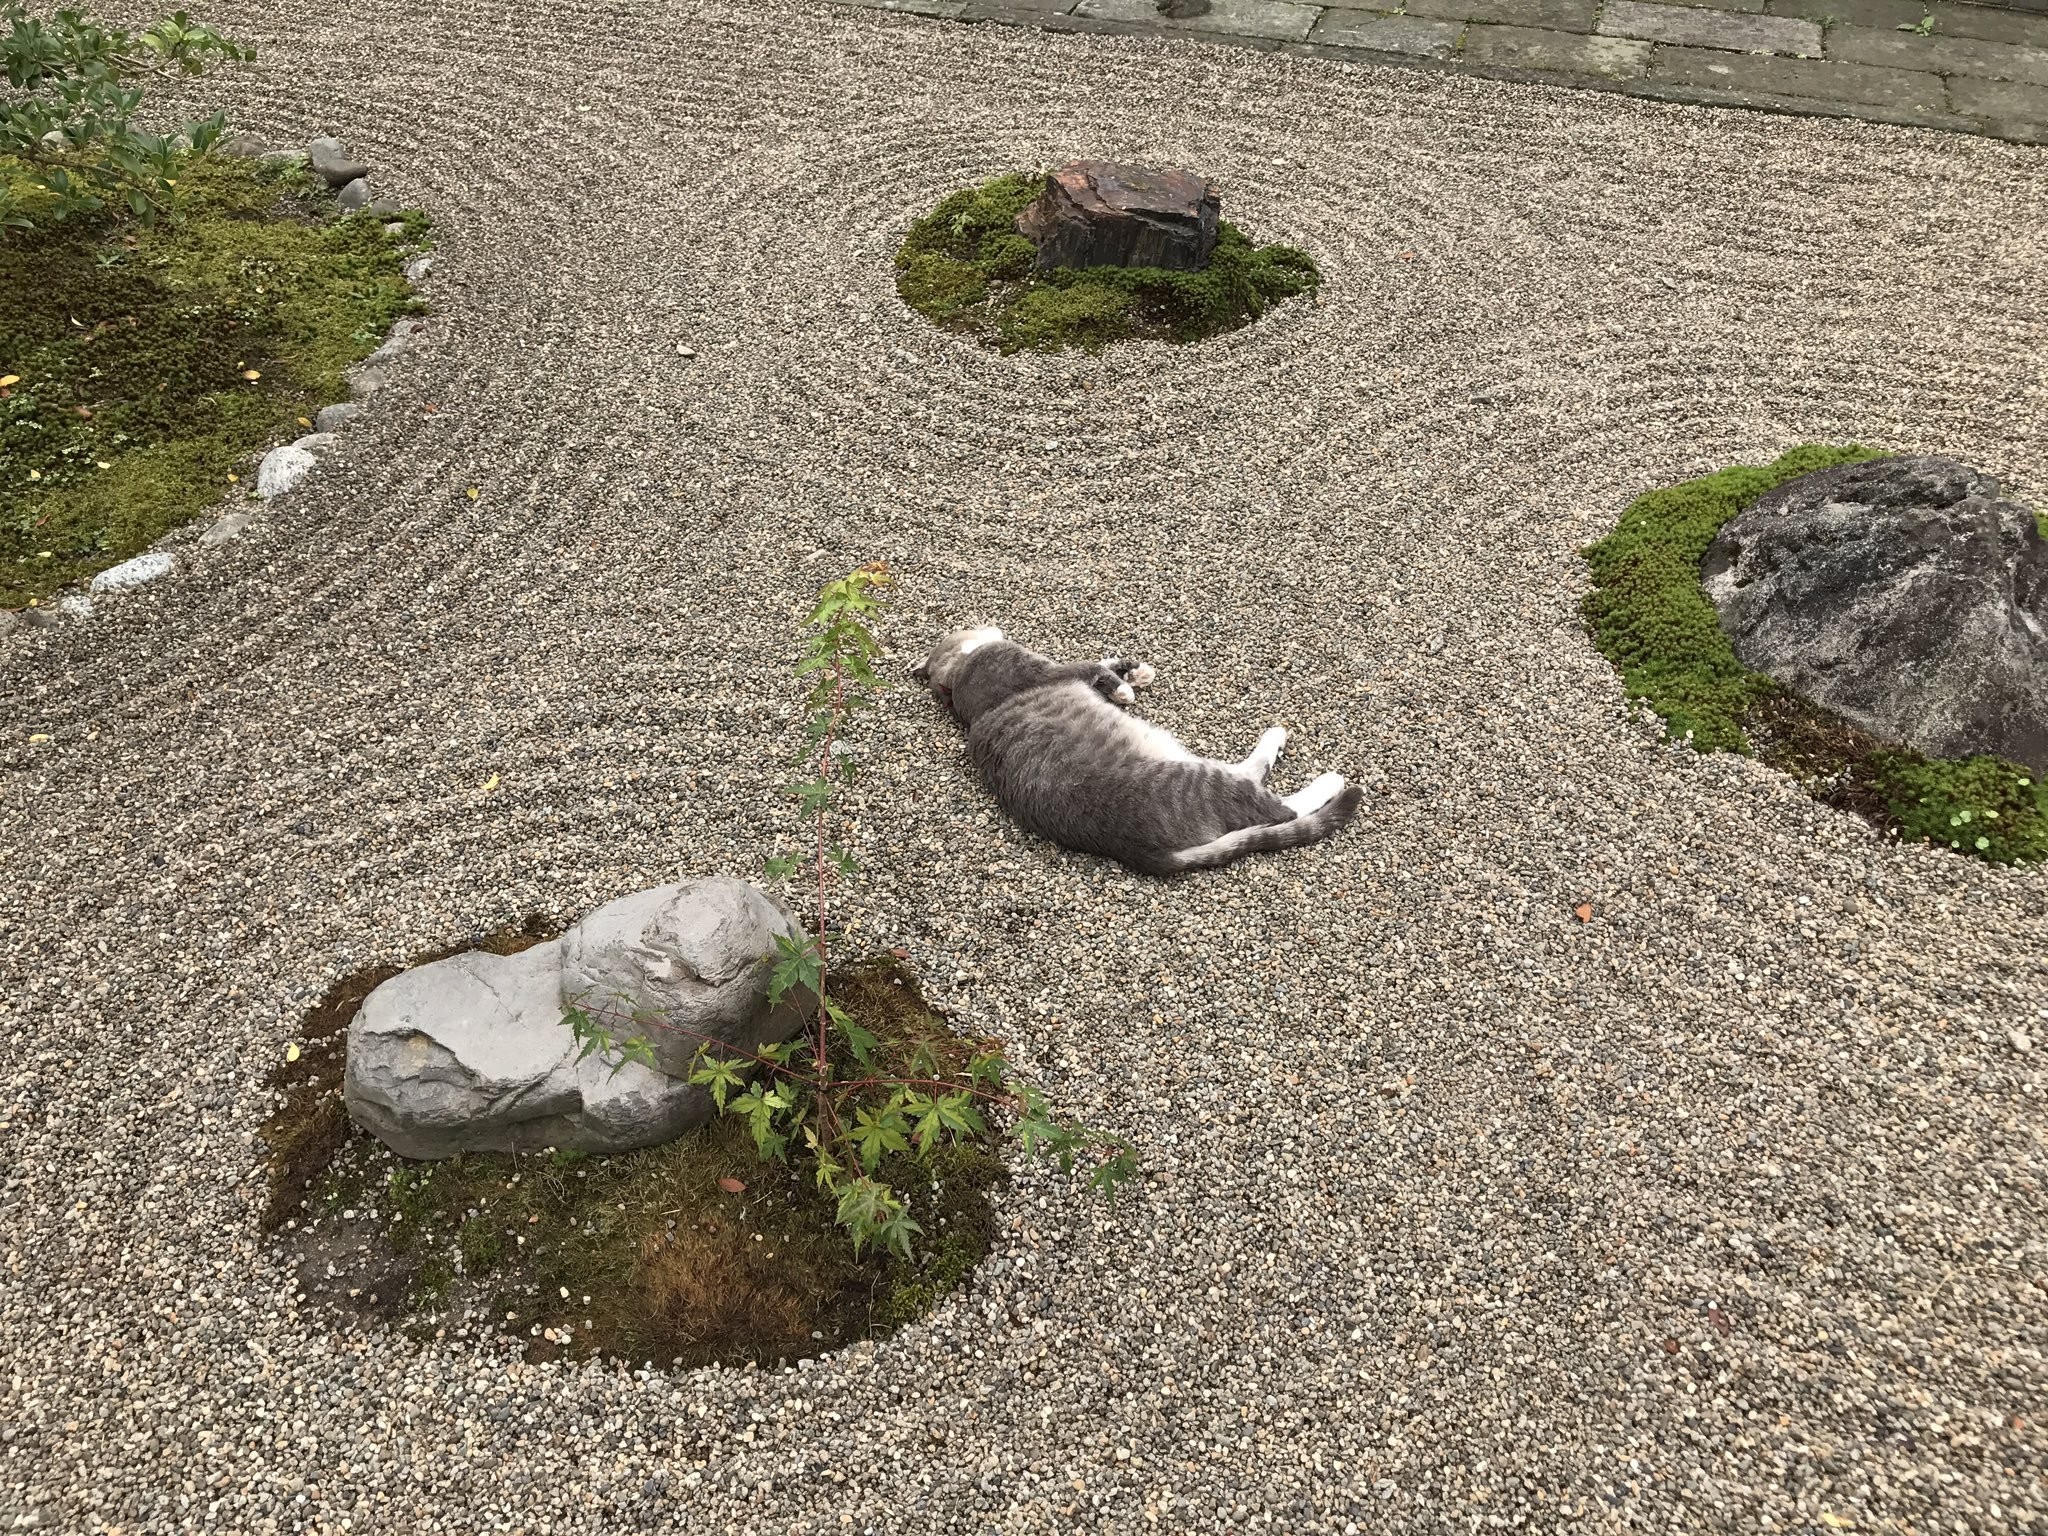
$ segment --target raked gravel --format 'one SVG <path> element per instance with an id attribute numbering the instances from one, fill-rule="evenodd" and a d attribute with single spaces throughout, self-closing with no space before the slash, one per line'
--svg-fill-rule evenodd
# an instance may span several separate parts
<path id="1" fill-rule="evenodd" d="M 1144 40 L 1052 36 L 801 6 L 356 0 L 302 10 L 230 0 L 208 13 L 261 50 L 237 84 L 249 125 L 284 143 L 329 131 L 439 225 L 433 321 L 318 471 L 240 537 L 82 621 L 6 639 L 0 906 L 0 1513 L 53 1530 L 459 1532 L 1758 1530 L 2042 1530 L 2047 880 L 1883 842 L 1752 763 L 1674 752 L 1633 720 L 1576 618 L 1583 546 L 1640 490 L 1818 438 L 1954 453 L 2042 497 L 2048 162 L 2037 149 L 1855 124 L 1714 112 Z M 256 1231 L 263 1082 L 310 999 L 357 966 L 684 875 L 749 872 L 793 827 L 779 798 L 798 611 L 823 578 L 876 556 L 898 568 L 901 660 L 942 624 L 983 619 L 1075 656 L 1122 649 L 1161 668 L 1146 711 L 1201 749 L 1237 754 L 1271 721 L 1294 729 L 1282 785 L 1335 765 L 1376 786 L 1359 824 L 1329 845 L 1175 883 L 1148 882 L 1018 837 L 968 777 L 955 730 L 907 687 L 866 725 L 856 939 L 903 946 L 965 1020 L 1009 1036 L 1063 1104 L 1138 1141 L 1147 1178 L 1114 1208 L 1041 1175 L 1003 1197 L 1004 1246 L 964 1292 L 896 1339 L 780 1373 L 525 1366 L 505 1345 L 352 1331 L 306 1305 Z M 1231 217 L 1316 253 L 1324 293 L 1202 348 L 1002 359 L 935 332 L 893 298 L 891 243 L 937 197 L 968 181 L 1081 153 L 1184 163 L 1219 179 Z"/>

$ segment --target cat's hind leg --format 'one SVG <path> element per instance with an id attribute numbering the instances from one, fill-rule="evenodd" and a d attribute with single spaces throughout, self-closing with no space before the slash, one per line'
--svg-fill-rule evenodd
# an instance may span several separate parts
<path id="1" fill-rule="evenodd" d="M 1282 802 L 1298 817 L 1310 815 L 1334 799 L 1344 790 L 1347 780 L 1338 772 L 1325 772 L 1291 795 L 1282 797 Z"/>
<path id="2" fill-rule="evenodd" d="M 1237 772 L 1259 784 L 1263 784 L 1284 748 L 1289 735 L 1284 727 L 1275 725 L 1263 733 L 1250 755 L 1235 767 Z"/>
<path id="3" fill-rule="evenodd" d="M 1156 679 L 1157 673 L 1153 667 L 1141 661 L 1135 661 L 1113 656 L 1102 658 L 1100 665 L 1108 669 L 1135 688 L 1149 687 Z"/>

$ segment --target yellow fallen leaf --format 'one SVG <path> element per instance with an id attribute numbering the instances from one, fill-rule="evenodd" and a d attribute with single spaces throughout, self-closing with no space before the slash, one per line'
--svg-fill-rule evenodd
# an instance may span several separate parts
<path id="1" fill-rule="evenodd" d="M 287 1062 L 293 1062 L 299 1059 L 301 1052 L 298 1043 L 293 1043 L 288 1046 L 285 1058 Z"/>
<path id="2" fill-rule="evenodd" d="M 30 744 L 37 744 L 44 743 L 50 740 L 50 735 L 42 733 L 38 733 L 29 735 L 28 740 Z"/>
<path id="3" fill-rule="evenodd" d="M 40 471 L 32 468 L 29 472 L 29 479 L 32 481 L 39 481 L 42 477 Z"/>
<path id="4" fill-rule="evenodd" d="M 0 388 L 8 388 L 20 382 L 20 376 L 12 374 L 0 376 Z"/>
<path id="5" fill-rule="evenodd" d="M 466 493 L 468 499 L 475 500 L 479 498 L 480 493 L 477 487 L 469 487 Z"/>
<path id="6" fill-rule="evenodd" d="M 487 793 L 495 789 L 500 781 L 500 776 L 494 772 L 485 782 L 482 787 L 482 792 Z"/>
<path id="7" fill-rule="evenodd" d="M 233 473 L 229 473 L 227 477 L 230 483 L 238 483 L 238 476 Z"/>
<path id="8" fill-rule="evenodd" d="M 308 417 L 302 416 L 296 419 L 299 426 L 311 428 L 312 422 Z"/>
<path id="9" fill-rule="evenodd" d="M 242 377 L 247 380 L 253 381 L 261 378 L 261 374 L 260 370 L 252 369 L 247 369 L 242 373 Z"/>
<path id="10" fill-rule="evenodd" d="M 1855 1524 L 1852 1519 L 1829 1512 L 1823 1511 L 1818 1518 L 1822 1523 L 1834 1529 L 1855 1529 Z"/>

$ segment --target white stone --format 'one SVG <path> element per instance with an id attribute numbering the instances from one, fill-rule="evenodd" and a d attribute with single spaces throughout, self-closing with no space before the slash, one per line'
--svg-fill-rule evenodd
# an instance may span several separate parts
<path id="1" fill-rule="evenodd" d="M 290 491 L 318 464 L 315 454 L 295 444 L 288 444 L 270 450 L 260 462 L 255 495 L 263 499 L 271 499 Z"/>
<path id="2" fill-rule="evenodd" d="M 172 555 L 160 552 L 150 552 L 132 558 L 100 572 L 92 578 L 90 585 L 93 592 L 116 592 L 135 588 L 169 574 L 176 568 Z"/>

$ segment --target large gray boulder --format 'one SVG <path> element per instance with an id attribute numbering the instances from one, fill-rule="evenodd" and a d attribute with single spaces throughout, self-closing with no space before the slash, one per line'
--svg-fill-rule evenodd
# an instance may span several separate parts
<path id="1" fill-rule="evenodd" d="M 772 1011 L 767 1002 L 772 957 L 779 937 L 795 937 L 800 930 L 790 914 L 753 885 L 735 879 L 706 879 L 634 893 L 599 908 L 563 937 L 562 984 L 563 997 L 602 1021 L 613 1035 L 645 1038 L 652 1046 L 660 1070 L 686 1078 L 704 1044 L 727 1043 L 749 1052 L 788 1038 L 801 1028 L 813 1009 L 790 997 Z"/>
<path id="2" fill-rule="evenodd" d="M 1928 457 L 1879 460 L 1817 472 L 1786 482 L 1723 526 L 1702 564 L 1702 582 L 1741 661 L 1871 734 L 1946 759 L 1993 753 L 2048 774 L 2048 548 L 2029 510 L 2000 495 L 1998 481 L 1952 459 Z"/>
<path id="3" fill-rule="evenodd" d="M 475 952 L 411 969 L 379 987 L 365 1000 L 349 1030 L 344 1100 L 355 1121 L 403 1156 L 431 1160 L 470 1151 L 531 1151 L 549 1147 L 606 1154 L 667 1141 L 708 1116 L 711 1106 L 701 1090 L 629 1060 L 615 1073 L 594 1055 L 578 1060 L 579 1047 L 565 1023 L 560 993 L 559 940 L 508 957 Z"/>
<path id="4" fill-rule="evenodd" d="M 349 1026 L 343 1100 L 355 1121 L 404 1157 L 439 1158 L 469 1151 L 528 1151 L 546 1147 L 610 1154 L 668 1141 L 710 1118 L 715 1108 L 708 1094 L 685 1080 L 703 1043 L 752 1051 L 795 1034 L 809 1014 L 794 1002 L 771 1010 L 766 993 L 775 937 L 799 932 L 791 915 L 754 887 L 737 880 L 699 880 L 636 893 L 600 908 L 561 938 L 508 957 L 474 952 L 413 968 L 372 991 Z M 619 1040 L 644 1037 L 655 1047 L 656 1068 L 629 1059 L 615 1071 L 598 1054 L 584 1055 L 564 1014 L 581 1007 Z"/>

